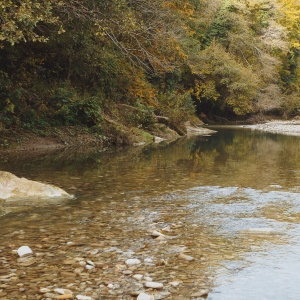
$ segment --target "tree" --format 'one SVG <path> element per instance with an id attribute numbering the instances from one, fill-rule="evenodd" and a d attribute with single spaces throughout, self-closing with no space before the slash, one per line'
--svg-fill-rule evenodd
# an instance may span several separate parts
<path id="1" fill-rule="evenodd" d="M 48 29 L 44 26 L 50 24 L 55 27 L 58 34 L 63 32 L 59 18 L 55 15 L 53 11 L 55 7 L 59 7 L 63 5 L 63 2 L 59 0 L 55 1 L 47 0 L 39 1 L 35 0 L 31 1 L 27 0 L 23 1 L 11 0 L 2 0 L 0 3 L 0 45 L 2 48 L 6 41 L 12 45 L 16 43 L 21 42 L 35 41 L 44 42 L 48 40 L 47 33 Z"/>

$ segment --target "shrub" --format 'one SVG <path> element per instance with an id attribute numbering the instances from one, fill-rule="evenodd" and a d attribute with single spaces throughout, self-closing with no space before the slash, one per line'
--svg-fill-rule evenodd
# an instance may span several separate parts
<path id="1" fill-rule="evenodd" d="M 195 114 L 195 107 L 192 99 L 190 93 L 179 94 L 169 93 L 159 95 L 158 113 L 169 118 L 171 122 L 175 124 L 179 124 L 183 122 L 188 120 L 191 116 Z"/>

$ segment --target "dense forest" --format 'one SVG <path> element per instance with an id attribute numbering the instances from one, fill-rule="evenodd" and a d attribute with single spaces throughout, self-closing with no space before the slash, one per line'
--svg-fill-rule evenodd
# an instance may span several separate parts
<path id="1" fill-rule="evenodd" d="M 120 132 L 125 128 L 136 128 L 145 129 L 155 122 L 155 116 L 165 116 L 171 124 L 179 124 L 197 115 L 211 120 L 248 118 L 252 116 L 275 115 L 287 118 L 300 114 L 300 74 L 298 65 L 300 52 L 300 3 L 296 0 L 184 0 L 18 0 L 0 0 L 0 130 L 16 129 L 42 130 L 64 126 L 81 126 L 98 134 Z"/>

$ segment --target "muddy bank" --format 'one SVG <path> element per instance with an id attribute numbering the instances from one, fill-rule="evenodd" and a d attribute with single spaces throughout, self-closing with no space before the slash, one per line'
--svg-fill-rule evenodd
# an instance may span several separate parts
<path id="1" fill-rule="evenodd" d="M 300 136 L 300 120 L 291 120 L 287 121 L 279 120 L 274 120 L 261 124 L 249 125 L 245 125 L 241 126 L 244 128 L 248 128 L 254 130 L 258 130 L 271 133 L 281 134 L 297 136 Z"/>

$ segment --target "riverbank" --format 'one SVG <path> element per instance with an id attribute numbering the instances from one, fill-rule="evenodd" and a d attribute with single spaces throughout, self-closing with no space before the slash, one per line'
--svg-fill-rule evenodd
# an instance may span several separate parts
<path id="1" fill-rule="evenodd" d="M 198 124 L 188 121 L 181 126 L 180 134 L 165 124 L 161 123 L 157 123 L 147 130 L 143 130 L 136 128 L 124 128 L 117 131 L 111 131 L 107 130 L 101 133 L 97 132 L 93 132 L 83 127 L 70 126 L 66 127 L 52 128 L 46 131 L 10 130 L 1 131 L 0 134 L 1 141 L 0 146 L 0 152 L 28 152 L 32 151 L 37 152 L 49 152 L 67 148 L 74 148 L 78 149 L 83 148 L 92 148 L 103 149 L 114 145 L 118 146 L 123 145 L 138 145 L 149 144 L 154 142 L 169 141 L 177 139 L 183 136 L 198 135 L 210 135 L 216 131 L 203 127 L 200 120 Z M 238 127 L 272 133 L 276 133 L 288 135 L 300 136 L 300 119 L 294 119 L 292 120 L 271 120 L 264 123 L 249 125 L 238 125 Z"/>
<path id="2" fill-rule="evenodd" d="M 55 128 L 50 128 L 44 131 L 14 130 L 2 130 L 0 133 L 0 152 L 29 152 L 27 151 L 44 152 L 55 151 L 60 149 L 69 148 L 83 149 L 92 148 L 103 149 L 110 146 L 132 145 L 134 146 L 160 142 L 165 140 L 169 141 L 174 140 L 186 135 L 208 135 L 214 133 L 215 131 L 202 127 L 201 121 L 195 124 L 189 121 L 179 127 L 174 129 L 167 125 L 162 123 L 156 123 L 151 126 L 146 131 L 138 128 L 128 128 L 119 124 L 114 124 L 114 128 L 105 129 L 101 132 L 94 132 L 84 127 L 76 126 L 67 126 Z"/>
<path id="3" fill-rule="evenodd" d="M 241 127 L 245 128 L 248 128 L 252 130 L 257 130 L 270 133 L 283 134 L 287 135 L 300 136 L 300 119 L 296 119 L 292 120 L 286 120 L 288 121 L 280 120 L 272 120 L 265 123 L 252 125 L 244 125 Z"/>

